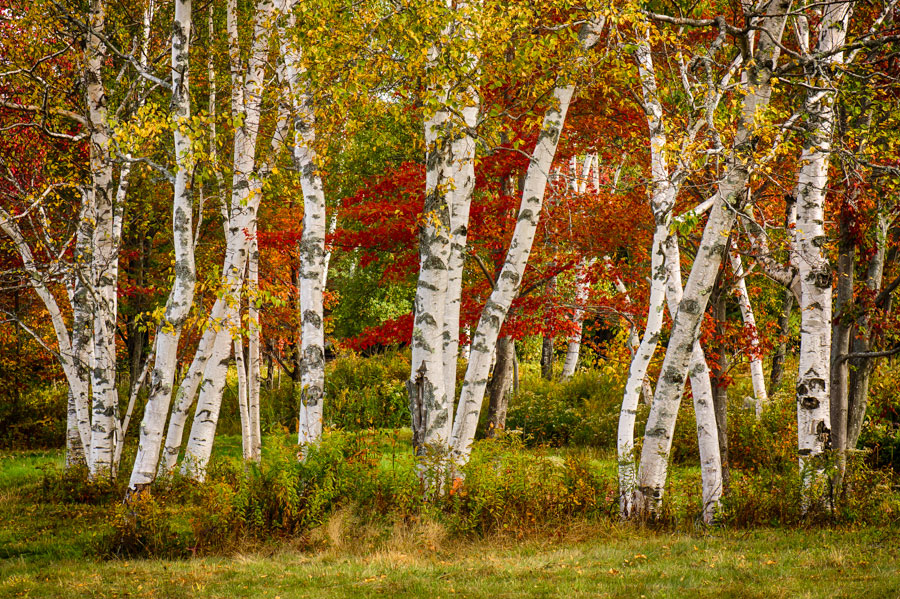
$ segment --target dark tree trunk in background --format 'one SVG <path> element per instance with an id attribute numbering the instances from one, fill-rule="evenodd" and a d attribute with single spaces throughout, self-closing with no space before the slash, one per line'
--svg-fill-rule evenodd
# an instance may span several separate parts
<path id="1" fill-rule="evenodd" d="M 515 342 L 508 337 L 500 337 L 497 344 L 497 354 L 492 376 L 488 386 L 489 399 L 488 418 L 486 437 L 493 438 L 498 430 L 504 430 L 510 394 L 513 385 L 515 354 Z"/>
<path id="2" fill-rule="evenodd" d="M 783 293 L 782 306 L 778 321 L 778 325 L 780 340 L 777 346 L 772 360 L 770 378 L 770 394 L 775 393 L 781 385 L 784 377 L 788 340 L 790 332 L 789 322 L 794 306 L 794 297 L 793 292 L 789 289 L 785 289 Z"/>

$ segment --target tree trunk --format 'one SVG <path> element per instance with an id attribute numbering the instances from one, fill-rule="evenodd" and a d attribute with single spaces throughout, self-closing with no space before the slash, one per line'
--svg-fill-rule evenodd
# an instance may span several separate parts
<path id="1" fill-rule="evenodd" d="M 576 275 L 576 283 L 575 298 L 576 306 L 573 317 L 576 328 L 575 334 L 569 339 L 566 356 L 560 379 L 564 381 L 572 377 L 577 367 L 583 335 L 583 323 L 585 315 L 584 307 L 589 298 L 590 290 L 590 283 L 587 272 L 594 263 L 594 259 L 585 259 L 580 262 Z"/>
<path id="2" fill-rule="evenodd" d="M 200 395 L 182 470 L 186 474 L 199 480 L 203 479 L 213 444 L 232 341 L 232 332 L 239 327 L 239 315 L 224 304 L 236 301 L 240 296 L 251 245 L 247 233 L 255 234 L 256 228 L 256 216 L 261 197 L 256 167 L 256 144 L 259 128 L 265 66 L 268 60 L 269 37 L 274 7 L 270 0 L 257 0 L 254 12 L 253 40 L 245 69 L 240 59 L 236 0 L 229 0 L 227 7 L 228 35 L 231 52 L 232 86 L 232 115 L 238 123 L 234 131 L 232 193 L 226 236 L 226 249 L 221 278 L 222 296 L 214 303 L 212 315 L 223 314 L 226 325 L 216 332 L 211 354 L 206 360 Z M 220 326 L 212 318 L 208 327 Z"/>
<path id="3" fill-rule="evenodd" d="M 714 371 L 714 375 L 711 380 L 712 402 L 714 413 L 722 471 L 723 490 L 727 490 L 730 483 L 730 475 L 728 463 L 728 415 L 727 411 L 728 399 L 727 385 L 725 381 L 730 365 L 728 350 L 725 346 L 720 345 L 717 349 L 718 356 Z M 716 333 L 719 340 L 724 337 L 724 324 L 727 320 L 726 305 L 726 297 L 724 291 L 720 286 L 718 292 L 714 292 L 716 299 L 713 307 Z"/>
<path id="4" fill-rule="evenodd" d="M 644 40 L 638 47 L 636 53 L 650 134 L 652 187 L 651 207 L 656 225 L 651 252 L 651 287 L 646 328 L 642 341 L 633 355 L 619 419 L 617 451 L 619 463 L 620 514 L 624 519 L 632 515 L 637 482 L 634 449 L 634 428 L 638 401 L 649 385 L 647 370 L 658 343 L 666 301 L 673 317 L 682 296 L 681 268 L 677 239 L 669 233 L 674 202 L 680 184 L 672 182 L 665 153 L 666 137 L 663 109 L 658 97 L 655 73 L 648 41 Z M 697 417 L 698 441 L 701 453 L 704 505 L 704 519 L 709 522 L 714 518 L 721 489 L 721 479 L 719 473 L 718 449 L 715 444 L 715 427 L 709 425 L 711 412 L 709 375 L 702 349 L 698 341 L 693 351 L 691 373 Z"/>
<path id="5" fill-rule="evenodd" d="M 834 487 L 839 489 L 846 467 L 849 378 L 849 364 L 846 357 L 850 349 L 851 330 L 853 323 L 847 312 L 853 309 L 855 278 L 854 267 L 856 248 L 850 229 L 852 217 L 849 213 L 847 206 L 842 206 L 841 214 L 839 218 L 840 239 L 838 248 L 836 297 L 834 306 L 835 316 L 832 327 L 832 340 L 830 362 L 830 415 L 832 426 L 832 448 L 836 455 L 837 474 Z"/>
<path id="6" fill-rule="evenodd" d="M 496 437 L 497 431 L 505 430 L 506 417 L 508 408 L 509 398 L 513 382 L 513 368 L 515 349 L 515 341 L 505 336 L 498 339 L 497 346 L 497 355 L 491 380 L 488 386 L 489 397 L 488 418 L 486 437 L 491 438 Z"/>
<path id="7" fill-rule="evenodd" d="M 301 407 L 297 442 L 302 445 L 317 443 L 321 437 L 325 378 L 323 286 L 325 268 L 326 204 L 315 146 L 315 115 L 312 96 L 308 90 L 301 61 L 301 49 L 282 39 L 282 52 L 296 116 L 294 123 L 295 134 L 293 151 L 295 165 L 300 173 L 304 200 L 303 235 L 298 247 L 300 258 L 299 264 L 301 323 L 301 388 L 300 397 Z M 291 13 L 289 23 L 293 26 L 295 17 Z"/>
<path id="8" fill-rule="evenodd" d="M 178 346 L 183 325 L 192 307 L 196 278 L 193 241 L 192 208 L 192 185 L 194 162 L 191 139 L 186 128 L 174 127 L 173 132 L 177 168 L 175 178 L 172 219 L 175 254 L 175 279 L 169 295 L 164 316 L 156 335 L 156 352 L 147 402 L 140 428 L 139 445 L 129 484 L 129 491 L 139 490 L 153 481 L 158 469 L 162 437 L 172 398 L 172 390 L 177 364 Z M 191 0 L 177 0 L 172 31 L 172 106 L 175 123 L 188 122 L 191 117 L 189 85 L 189 48 L 191 36 L 192 14 Z"/>
<path id="9" fill-rule="evenodd" d="M 756 414 L 758 419 L 761 414 L 764 404 L 768 401 L 762 357 L 759 347 L 758 331 L 746 284 L 742 259 L 733 249 L 730 255 L 731 264 L 736 280 L 736 286 L 740 310 L 745 327 L 751 331 L 750 344 L 751 348 L 750 363 L 751 377 L 756 405 Z"/>
<path id="10" fill-rule="evenodd" d="M 781 385 L 784 374 L 784 367 L 787 350 L 788 338 L 790 334 L 790 318 L 794 305 L 794 295 L 792 291 L 786 288 L 783 293 L 782 306 L 778 319 L 778 327 L 780 339 L 772 359 L 770 379 L 770 389 L 775 393 Z"/>
<path id="11" fill-rule="evenodd" d="M 869 381 L 874 368 L 873 358 L 850 359 L 850 389 L 848 401 L 847 449 L 855 449 L 860 435 L 867 407 Z M 877 217 L 876 248 L 867 268 L 866 287 L 875 297 L 881 292 L 889 225 L 889 220 L 879 202 Z M 871 351 L 871 339 L 872 333 L 869 314 L 865 312 L 858 317 L 851 341 L 850 353 L 865 353 Z"/>
<path id="12" fill-rule="evenodd" d="M 823 491 L 825 474 L 822 458 L 830 444 L 831 424 L 830 420 L 829 393 L 832 305 L 832 271 L 823 250 L 826 238 L 824 207 L 834 120 L 834 91 L 816 89 L 809 92 L 805 106 L 808 135 L 799 162 L 801 166 L 794 195 L 797 203 L 797 222 L 794 239 L 799 260 L 801 331 L 797 389 L 798 431 L 798 452 L 806 508 L 815 495 Z M 816 55 L 825 56 L 818 65 L 829 70 L 843 62 L 843 54 L 836 50 L 844 44 L 851 6 L 844 2 L 823 7 L 824 14 L 820 23 Z"/>
<path id="13" fill-rule="evenodd" d="M 93 300 L 93 367 L 91 371 L 92 403 L 91 434 L 89 468 L 92 477 L 115 476 L 114 463 L 118 417 L 118 395 L 116 387 L 116 354 L 115 337 L 117 310 L 117 281 L 118 249 L 115 244 L 114 217 L 114 166 L 110 153 L 112 131 L 107 117 L 107 100 L 102 78 L 102 71 L 107 55 L 107 48 L 101 38 L 105 33 L 105 1 L 91 0 L 89 17 L 89 30 L 86 43 L 86 84 L 90 142 L 91 201 L 93 222 L 90 265 Z"/>
<path id="14" fill-rule="evenodd" d="M 770 95 L 770 80 L 779 52 L 777 41 L 781 39 L 788 6 L 784 0 L 772 0 L 765 11 L 772 14 L 758 19 L 766 34 L 761 35 L 748 77 L 741 119 L 736 130 L 733 153 L 728 158 L 724 177 L 720 181 L 697 254 L 677 312 L 647 424 L 641 458 L 638 488 L 635 501 L 637 513 L 648 516 L 658 513 L 663 496 L 675 423 L 695 343 L 713 284 L 724 256 L 727 239 L 734 221 L 735 210 L 740 208 L 748 179 L 753 150 L 751 132 L 756 125 L 756 116 L 768 103 Z"/>

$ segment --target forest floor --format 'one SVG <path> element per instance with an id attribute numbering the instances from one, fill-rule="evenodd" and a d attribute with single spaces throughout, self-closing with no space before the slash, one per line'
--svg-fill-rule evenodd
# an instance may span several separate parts
<path id="1" fill-rule="evenodd" d="M 317 533 L 321 540 L 314 551 L 289 545 L 256 547 L 225 557 L 200 557 L 182 560 L 96 558 L 96 542 L 104 527 L 107 508 L 101 506 L 49 503 L 41 499 L 42 470 L 61 464 L 61 452 L 0 452 L 0 597 L 381 597 L 584 597 L 742 597 L 900 597 L 900 536 L 896 527 L 826 528 L 695 529 L 677 532 L 652 530 L 609 522 L 574 522 L 564 528 L 539 532 L 519 539 L 509 535 L 464 539 L 449 538 L 437 523 L 421 522 L 411 527 L 395 527 L 393 532 L 376 540 L 355 541 L 353 526 L 339 512 Z"/>

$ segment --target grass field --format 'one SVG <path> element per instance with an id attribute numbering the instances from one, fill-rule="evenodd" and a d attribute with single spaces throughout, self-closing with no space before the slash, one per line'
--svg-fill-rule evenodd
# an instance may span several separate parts
<path id="1" fill-rule="evenodd" d="M 49 503 L 41 500 L 42 469 L 61 464 L 61 452 L 8 452 L 0 454 L 0 597 L 391 597 L 395 599 L 410 597 L 685 597 L 900 597 L 900 544 L 897 527 L 727 530 L 720 528 L 663 532 L 614 523 L 576 521 L 563 527 L 541 530 L 521 538 L 509 535 L 462 539 L 452 538 L 434 521 L 396 523 L 387 531 L 358 530 L 342 511 L 301 542 L 252 546 L 229 556 L 173 560 L 98 560 L 95 544 L 104 527 L 106 508 L 99 506 Z"/>

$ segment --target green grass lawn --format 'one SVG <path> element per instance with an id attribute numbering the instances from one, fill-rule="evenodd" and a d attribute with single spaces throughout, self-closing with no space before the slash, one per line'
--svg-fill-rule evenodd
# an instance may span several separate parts
<path id="1" fill-rule="evenodd" d="M 727 530 L 698 528 L 679 532 L 663 532 L 608 522 L 576 522 L 555 529 L 538 531 L 521 538 L 509 535 L 462 539 L 450 537 L 435 521 L 396 523 L 380 533 L 356 529 L 354 521 L 341 510 L 301 543 L 257 544 L 231 556 L 173 560 L 102 560 L 96 557 L 96 538 L 104 530 L 107 507 L 78 504 L 58 504 L 41 500 L 42 468 L 63 465 L 61 452 L 0 452 L 0 597 L 382 597 L 622 597 L 867 597 L 900 597 L 900 544 L 897 527 Z M 396 458 L 386 450 L 398 442 L 387 437 L 381 441 L 383 468 Z M 240 451 L 235 439 L 223 438 L 216 448 L 225 455 Z M 693 479 L 695 468 L 676 474 Z M 598 455 L 598 468 L 610 468 Z"/>

